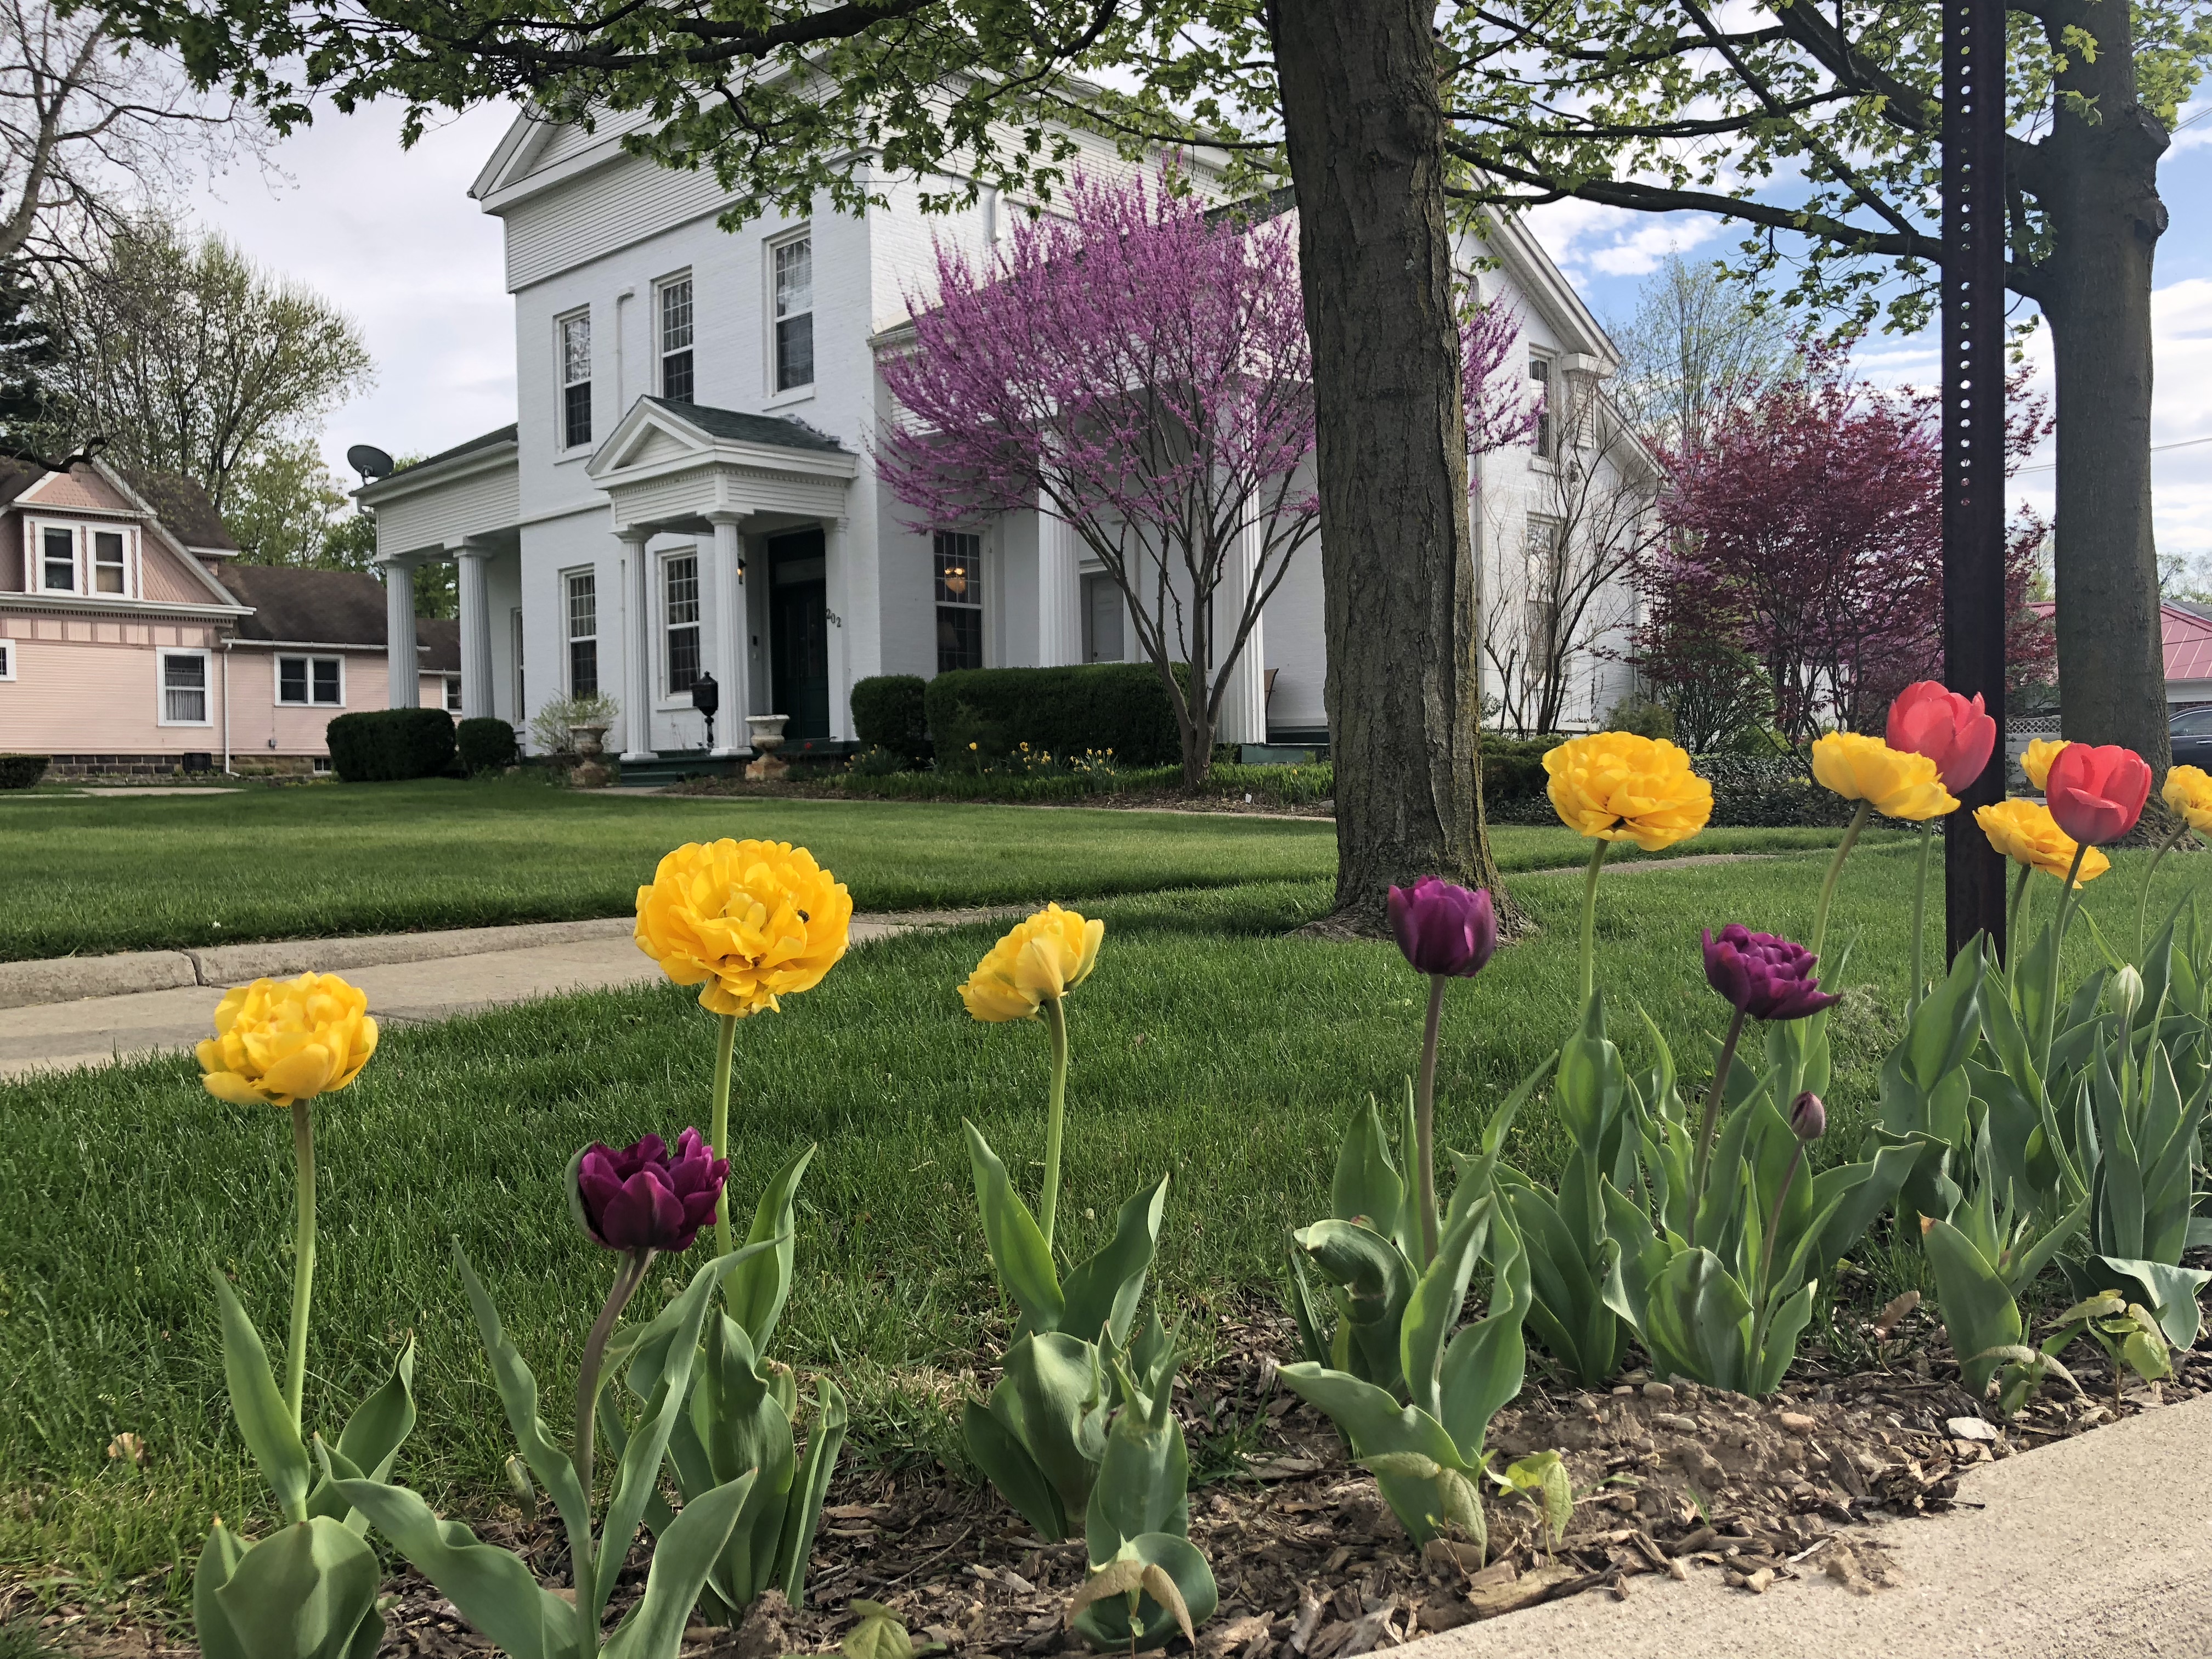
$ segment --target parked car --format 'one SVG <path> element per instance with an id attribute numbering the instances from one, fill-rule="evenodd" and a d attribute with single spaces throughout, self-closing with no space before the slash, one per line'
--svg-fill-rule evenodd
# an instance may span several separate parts
<path id="1" fill-rule="evenodd" d="M 2178 764 L 2189 764 L 2212 770 L 2212 706 L 2187 711 L 2172 719 L 2170 728 L 2173 762 Z"/>

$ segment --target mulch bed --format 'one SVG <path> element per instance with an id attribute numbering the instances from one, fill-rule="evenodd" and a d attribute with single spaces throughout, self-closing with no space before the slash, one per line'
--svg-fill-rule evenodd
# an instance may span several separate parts
<path id="1" fill-rule="evenodd" d="M 2212 1350 L 2176 1355 L 2177 1376 L 2162 1384 L 2116 1386 L 2101 1361 L 2075 1366 L 2084 1395 L 2056 1383 L 2009 1425 L 1988 1425 L 1959 1384 L 1939 1328 L 1905 1297 L 1859 1332 L 1869 1363 L 1844 1366 L 1809 1350 L 1771 1401 L 1632 1374 L 1608 1394 L 1551 1386 L 1540 1377 L 1495 1421 L 1489 1441 L 1503 1461 L 1546 1449 L 1563 1453 L 1578 1496 L 1564 1543 L 1548 1548 L 1534 1507 L 1514 1497 L 1489 1502 L 1489 1554 L 1438 1541 L 1417 1556 L 1367 1474 L 1347 1459 L 1332 1426 L 1274 1382 L 1275 1366 L 1295 1355 L 1295 1333 L 1273 1310 L 1222 1316 L 1216 1364 L 1188 1375 L 1176 1403 L 1198 1468 L 1209 1468 L 1207 1442 L 1230 1435 L 1245 1454 L 1237 1472 L 1193 1488 L 1190 1534 L 1214 1566 L 1221 1609 L 1198 1633 L 1203 1659 L 1346 1659 L 1561 1596 L 1596 1591 L 1628 1600 L 1639 1575 L 1716 1572 L 1744 1593 L 1764 1593 L 1777 1581 L 1823 1573 L 1866 1594 L 1885 1581 L 1877 1518 L 1942 1513 L 1965 1471 L 2148 1409 L 2212 1392 Z M 991 1492 L 924 1473 L 872 1471 L 849 1463 L 832 1489 L 801 1609 L 771 1593 L 736 1631 L 695 1628 L 685 1659 L 767 1659 L 831 1650 L 853 1626 L 852 1597 L 890 1604 L 915 1634 L 960 1654 L 1020 1659 L 1083 1650 L 1064 1627 L 1064 1609 L 1086 1565 L 1081 1541 L 1046 1545 Z M 492 1653 L 428 1584 L 409 1572 L 394 1579 L 383 1659 L 447 1659 Z M 48 1615 L 47 1639 L 102 1659 L 191 1653 L 147 1625 L 114 1626 L 82 1613 Z M 509 1513 L 482 1522 L 481 1535 L 527 1553 L 547 1583 L 562 1578 L 567 1553 L 557 1526 Z M 647 1557 L 637 1550 L 626 1576 L 641 1588 Z"/>

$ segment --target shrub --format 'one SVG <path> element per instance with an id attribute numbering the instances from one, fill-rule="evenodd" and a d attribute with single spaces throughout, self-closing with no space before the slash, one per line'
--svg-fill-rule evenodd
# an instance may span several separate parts
<path id="1" fill-rule="evenodd" d="M 44 775 L 49 764 L 49 757 L 44 755 L 0 755 L 0 790 L 24 789 L 36 784 Z"/>
<path id="2" fill-rule="evenodd" d="M 939 765 L 962 766 L 975 759 L 1011 755 L 1023 744 L 1055 755 L 1111 750 L 1114 760 L 1126 765 L 1163 764 L 1181 760 L 1181 737 L 1168 694 L 1150 664 L 1099 664 L 1083 666 L 961 670 L 945 672 L 928 683 L 924 701 Z"/>
<path id="3" fill-rule="evenodd" d="M 1814 784 L 1794 755 L 1759 755 L 1717 754 L 1697 757 L 1695 769 L 1712 781 L 1715 807 L 1710 822 L 1713 827 L 1811 827 L 1843 825 L 1849 822 L 1854 805 Z"/>
<path id="4" fill-rule="evenodd" d="M 1519 738 L 1485 731 L 1479 738 L 1486 810 L 1494 802 L 1504 803 L 1543 798 L 1547 792 L 1548 779 L 1541 757 L 1551 749 L 1565 741 L 1567 734 L 1553 733 Z"/>
<path id="5" fill-rule="evenodd" d="M 1605 717 L 1602 729 L 1628 732 L 1650 738 L 1674 740 L 1677 735 L 1675 711 L 1667 704 L 1632 692 L 1619 700 Z"/>
<path id="6" fill-rule="evenodd" d="M 926 703 L 927 681 L 916 675 L 895 674 L 868 677 L 857 681 L 851 689 L 850 701 L 855 735 L 865 744 L 918 763 L 927 758 L 931 751 Z"/>
<path id="7" fill-rule="evenodd" d="M 454 723 L 446 710 L 433 708 L 396 708 L 345 714 L 330 720 L 326 738 L 334 769 L 342 781 L 351 782 L 397 781 L 440 775 L 452 765 L 455 757 Z"/>
<path id="8" fill-rule="evenodd" d="M 517 746 L 514 728 L 506 721 L 494 718 L 480 717 L 460 720 L 456 731 L 457 749 L 463 766 L 471 775 L 487 771 L 503 770 L 517 762 Z"/>
<path id="9" fill-rule="evenodd" d="M 527 723 L 532 742 L 541 754 L 564 754 L 572 752 L 571 727 L 575 725 L 611 723 L 618 714 L 618 704 L 611 696 L 597 693 L 582 696 L 561 696 L 544 702 Z"/>

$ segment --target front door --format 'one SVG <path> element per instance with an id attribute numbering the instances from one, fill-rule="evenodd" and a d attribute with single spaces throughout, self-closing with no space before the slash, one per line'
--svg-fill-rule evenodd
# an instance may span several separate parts
<path id="1" fill-rule="evenodd" d="M 773 537 L 767 542 L 771 585 L 769 605 L 773 711 L 787 714 L 786 734 L 792 738 L 827 738 L 830 735 L 830 683 L 827 631 L 825 550 L 823 532 L 817 528 Z"/>

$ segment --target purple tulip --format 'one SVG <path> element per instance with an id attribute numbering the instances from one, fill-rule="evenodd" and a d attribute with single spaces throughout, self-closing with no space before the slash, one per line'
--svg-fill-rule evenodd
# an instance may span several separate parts
<path id="1" fill-rule="evenodd" d="M 576 1164 L 575 1188 L 582 1218 L 592 1238 L 608 1248 L 626 1250 L 681 1251 L 691 1243 L 699 1230 L 714 1218 L 727 1174 L 727 1159 L 716 1158 L 694 1127 L 684 1130 L 672 1157 L 659 1135 L 649 1133 L 619 1152 L 598 1143 L 586 1149 Z"/>
<path id="2" fill-rule="evenodd" d="M 1711 988 L 1743 1014 L 1763 1021 L 1791 1020 L 1804 1018 L 1835 1004 L 1840 998 L 1818 990 L 1819 979 L 1812 972 L 1817 958 L 1805 947 L 1775 935 L 1749 931 L 1739 924 L 1729 924 L 1717 938 L 1707 929 L 1702 938 L 1706 976 Z"/>
<path id="3" fill-rule="evenodd" d="M 1791 1129 L 1801 1140 L 1808 1142 L 1820 1139 L 1826 1132 L 1826 1115 L 1824 1103 L 1817 1094 L 1807 1090 L 1801 1093 L 1793 1103 L 1790 1119 Z"/>
<path id="4" fill-rule="evenodd" d="M 1416 970 L 1425 975 L 1468 977 L 1478 974 L 1493 955 L 1498 940 L 1495 908 L 1488 890 L 1472 890 L 1433 876 L 1421 877 L 1411 889 L 1389 888 L 1387 906 L 1392 932 L 1404 957 Z"/>

